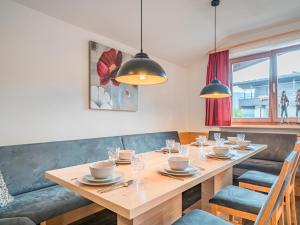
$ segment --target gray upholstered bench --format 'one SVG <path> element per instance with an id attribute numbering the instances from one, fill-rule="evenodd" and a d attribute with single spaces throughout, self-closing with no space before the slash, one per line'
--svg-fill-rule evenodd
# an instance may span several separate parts
<path id="1" fill-rule="evenodd" d="M 226 138 L 230 136 L 235 136 L 239 133 L 246 133 L 246 139 L 258 144 L 264 144 L 268 145 L 268 148 L 262 152 L 257 154 L 249 159 L 239 164 L 234 167 L 234 177 L 236 178 L 241 175 L 248 170 L 254 170 L 271 173 L 277 175 L 278 175 L 285 159 L 294 148 L 297 140 L 297 134 L 290 134 L 268 133 L 259 133 L 241 132 L 209 131 L 209 139 L 211 140 L 215 139 L 213 137 L 214 133 L 221 133 L 221 138 Z M 298 176 L 300 176 L 300 171 L 297 172 Z"/>
<path id="2" fill-rule="evenodd" d="M 61 186 L 54 184 L 44 177 L 44 171 L 60 168 L 102 160 L 107 158 L 107 147 L 117 147 L 130 149 L 134 149 L 137 153 L 149 151 L 165 146 L 166 139 L 172 139 L 179 141 L 178 133 L 175 130 L 170 132 L 165 132 L 109 137 L 81 140 L 65 141 L 45 143 L 20 145 L 14 146 L 4 146 L 0 147 L 1 156 L 0 159 L 0 170 L 3 175 L 9 191 L 13 195 L 15 200 L 7 206 L 0 209 L 0 218 L 23 217 L 28 217 L 37 224 L 57 218 L 60 219 L 62 215 L 68 218 L 78 214 L 78 210 L 82 209 L 84 215 L 88 215 L 96 212 L 99 206 L 93 207 L 90 201 Z M 200 199 L 199 185 L 189 190 L 183 193 L 183 209 Z"/>
<path id="3" fill-rule="evenodd" d="M 32 222 L 29 218 L 23 217 L 17 217 L 15 218 L 8 218 L 0 219 L 0 225 L 35 225 L 34 222 Z"/>

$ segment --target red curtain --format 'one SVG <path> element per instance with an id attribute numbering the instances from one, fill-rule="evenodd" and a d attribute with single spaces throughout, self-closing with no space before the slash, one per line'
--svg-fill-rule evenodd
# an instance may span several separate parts
<path id="1" fill-rule="evenodd" d="M 206 99 L 206 118 L 205 122 L 206 126 L 231 126 L 231 114 L 232 110 L 231 103 L 231 98 L 213 99 Z M 230 87 L 231 85 L 229 74 L 229 51 L 228 50 L 224 51 L 218 52 L 209 55 L 209 60 L 207 68 L 206 84 L 208 84 L 214 79 L 215 69 L 217 70 L 217 79 L 221 81 L 221 83 L 226 85 Z"/>

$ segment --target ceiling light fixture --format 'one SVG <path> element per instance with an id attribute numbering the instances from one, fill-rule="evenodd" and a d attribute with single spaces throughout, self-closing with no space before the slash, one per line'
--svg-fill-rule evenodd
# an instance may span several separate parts
<path id="1" fill-rule="evenodd" d="M 201 90 L 200 95 L 200 97 L 205 98 L 221 98 L 230 97 L 231 95 L 231 91 L 229 87 L 221 83 L 217 78 L 217 62 L 215 61 L 214 67 L 215 65 L 214 72 L 214 80 L 213 80 Z M 215 54 L 217 51 L 216 42 L 217 44 L 216 37 L 216 27 L 217 15 L 216 11 L 217 7 L 220 3 L 220 0 L 212 0 L 211 4 L 215 9 L 214 28 L 214 50 Z"/>
<path id="2" fill-rule="evenodd" d="M 167 77 L 164 70 L 158 63 L 148 57 L 150 56 L 143 52 L 143 46 L 142 48 L 143 40 L 143 4 L 142 0 L 141 1 L 141 34 L 140 32 L 141 38 L 141 47 L 140 52 L 135 55 L 132 59 L 124 63 L 120 68 L 115 78 L 118 82 L 135 85 L 146 85 L 157 84 L 162 83 L 167 81 Z"/>

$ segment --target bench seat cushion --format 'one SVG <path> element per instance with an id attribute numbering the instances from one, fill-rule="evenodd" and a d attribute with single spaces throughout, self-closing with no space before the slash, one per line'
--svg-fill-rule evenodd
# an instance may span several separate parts
<path id="1" fill-rule="evenodd" d="M 238 210 L 245 212 L 256 214 L 258 214 L 260 210 L 264 204 L 267 199 L 267 195 L 257 192 L 246 189 L 231 185 L 229 185 L 217 193 L 214 197 L 209 200 L 209 202 L 214 204 Z"/>
<path id="2" fill-rule="evenodd" d="M 260 171 L 277 175 L 280 173 L 281 168 L 283 164 L 283 162 L 270 161 L 268 160 L 256 159 L 250 158 L 237 165 L 233 166 L 236 168 L 238 168 L 248 170 L 253 170 Z"/>
<path id="3" fill-rule="evenodd" d="M 3 208 L 0 208 L 0 218 L 19 217 L 28 217 L 37 224 L 54 217 L 67 212 L 87 205 L 91 203 L 90 201 L 59 185 L 53 186 L 30 192 L 22 194 L 15 196 L 15 200 Z"/>
<path id="4" fill-rule="evenodd" d="M 269 187 L 271 188 L 273 184 L 276 180 L 278 177 L 277 175 L 273 175 L 273 174 L 250 170 L 240 176 L 237 180 L 238 182 L 242 182 L 250 184 L 257 185 L 265 187 Z"/>
<path id="5" fill-rule="evenodd" d="M 0 225 L 34 225 L 36 224 L 29 219 L 30 218 L 22 217 L 17 217 L 15 218 L 10 218 L 0 219 Z"/>
<path id="6" fill-rule="evenodd" d="M 228 222 L 207 212 L 200 210 L 195 209 L 190 212 L 176 221 L 173 225 L 230 225 L 232 224 Z"/>

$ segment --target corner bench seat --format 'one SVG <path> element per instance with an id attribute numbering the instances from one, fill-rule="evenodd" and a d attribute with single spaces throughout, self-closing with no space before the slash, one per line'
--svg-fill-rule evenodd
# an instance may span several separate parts
<path id="1" fill-rule="evenodd" d="M 8 146 L 1 146 L 0 168 L 9 191 L 14 196 L 15 200 L 7 206 L 0 209 L 0 219 L 12 217 L 28 217 L 37 224 L 54 218 L 68 212 L 91 204 L 91 202 L 69 190 L 46 179 L 44 175 L 45 171 L 77 165 L 102 160 L 107 159 L 107 147 L 118 147 L 122 149 L 134 149 L 137 153 L 151 151 L 165 146 L 166 139 L 173 139 L 179 142 L 179 137 L 177 131 L 171 131 L 169 132 L 163 132 L 100 138 L 43 143 Z M 200 199 L 199 185 L 183 193 L 183 208 L 186 208 Z M 193 194 L 197 191 L 198 195 Z"/>
<path id="2" fill-rule="evenodd" d="M 0 214 L 2 218 L 21 217 L 19 216 L 28 217 L 37 224 L 59 215 L 78 208 L 91 204 L 90 201 L 63 187 L 59 185 L 56 185 L 45 188 L 30 192 L 29 192 L 14 196 L 14 201 L 6 207 L 0 209 Z"/>

